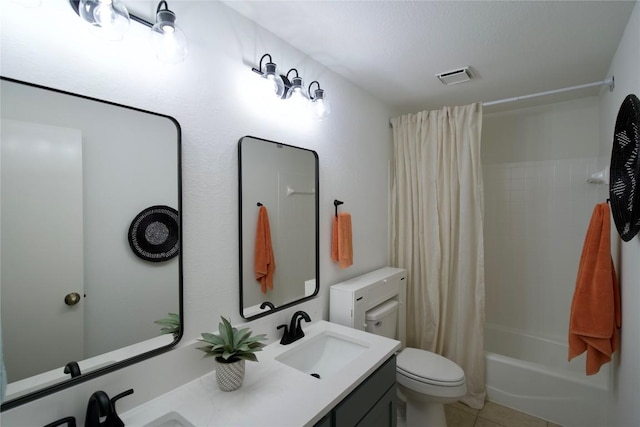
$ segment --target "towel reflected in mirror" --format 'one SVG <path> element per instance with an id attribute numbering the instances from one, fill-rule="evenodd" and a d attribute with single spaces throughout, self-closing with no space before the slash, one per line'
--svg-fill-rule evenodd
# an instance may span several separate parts
<path id="1" fill-rule="evenodd" d="M 269 221 L 267 210 L 265 206 L 260 206 L 259 209 L 255 241 L 254 264 L 255 278 L 260 284 L 262 293 L 267 293 L 267 290 L 273 290 L 273 278 L 276 266 L 272 245 Z"/>

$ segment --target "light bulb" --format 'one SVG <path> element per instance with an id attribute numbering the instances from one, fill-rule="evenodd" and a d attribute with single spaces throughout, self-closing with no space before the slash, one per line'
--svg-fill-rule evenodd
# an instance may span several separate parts
<path id="1" fill-rule="evenodd" d="M 129 14 L 123 3 L 119 0 L 80 0 L 78 12 L 82 19 L 91 25 L 90 29 L 95 34 L 103 38 L 110 40 L 118 40 L 122 39 L 128 28 L 130 19 Z"/>
<path id="2" fill-rule="evenodd" d="M 171 10 L 158 10 L 155 23 L 151 30 L 153 44 L 157 59 L 163 62 L 170 63 L 178 63 L 183 61 L 187 54 L 188 50 L 188 41 L 186 36 L 182 30 L 175 24 L 176 16 Z"/>
<path id="3" fill-rule="evenodd" d="M 329 101 L 327 100 L 323 89 L 315 89 L 315 95 L 312 101 L 312 110 L 314 115 L 316 119 L 322 120 L 326 119 L 330 114 L 331 110 Z"/>

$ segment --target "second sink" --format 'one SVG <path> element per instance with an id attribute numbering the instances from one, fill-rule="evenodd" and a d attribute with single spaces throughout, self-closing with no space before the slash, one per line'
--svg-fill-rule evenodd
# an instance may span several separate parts
<path id="1" fill-rule="evenodd" d="M 178 412 L 172 411 L 150 422 L 146 427 L 196 427 L 188 421 L 180 414 Z"/>
<path id="2" fill-rule="evenodd" d="M 329 331 L 322 331 L 324 332 L 311 337 L 308 340 L 297 342 L 293 348 L 275 357 L 275 360 L 320 379 L 329 377 L 333 375 L 348 363 L 364 352 L 368 347 L 367 345 L 357 342 L 351 338 Z"/>

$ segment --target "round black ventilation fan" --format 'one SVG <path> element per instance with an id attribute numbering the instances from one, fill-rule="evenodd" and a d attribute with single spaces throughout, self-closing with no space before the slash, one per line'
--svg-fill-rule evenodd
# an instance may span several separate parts
<path id="1" fill-rule="evenodd" d="M 623 241 L 628 242 L 640 231 L 640 161 L 639 157 L 640 135 L 640 101 L 637 96 L 630 94 L 624 100 L 618 112 L 615 128 L 610 167 L 610 178 L 609 193 L 611 209 L 616 227 Z"/>

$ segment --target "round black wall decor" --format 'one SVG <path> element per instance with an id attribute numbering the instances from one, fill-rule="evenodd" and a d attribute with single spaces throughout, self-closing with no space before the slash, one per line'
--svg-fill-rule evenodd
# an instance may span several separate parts
<path id="1" fill-rule="evenodd" d="M 621 238 L 626 242 L 632 239 L 640 230 L 640 160 L 638 156 L 640 145 L 640 101 L 636 95 L 630 94 L 624 100 L 618 112 L 615 128 L 610 167 L 610 179 L 609 194 L 612 213 L 616 227 Z"/>
<path id="2" fill-rule="evenodd" d="M 130 226 L 128 236 L 128 240 L 132 250 L 139 257 L 145 260 L 153 262 L 159 262 L 168 260 L 179 254 L 179 229 L 178 214 L 177 210 L 167 206 L 158 205 L 146 208 L 135 217 Z"/>

